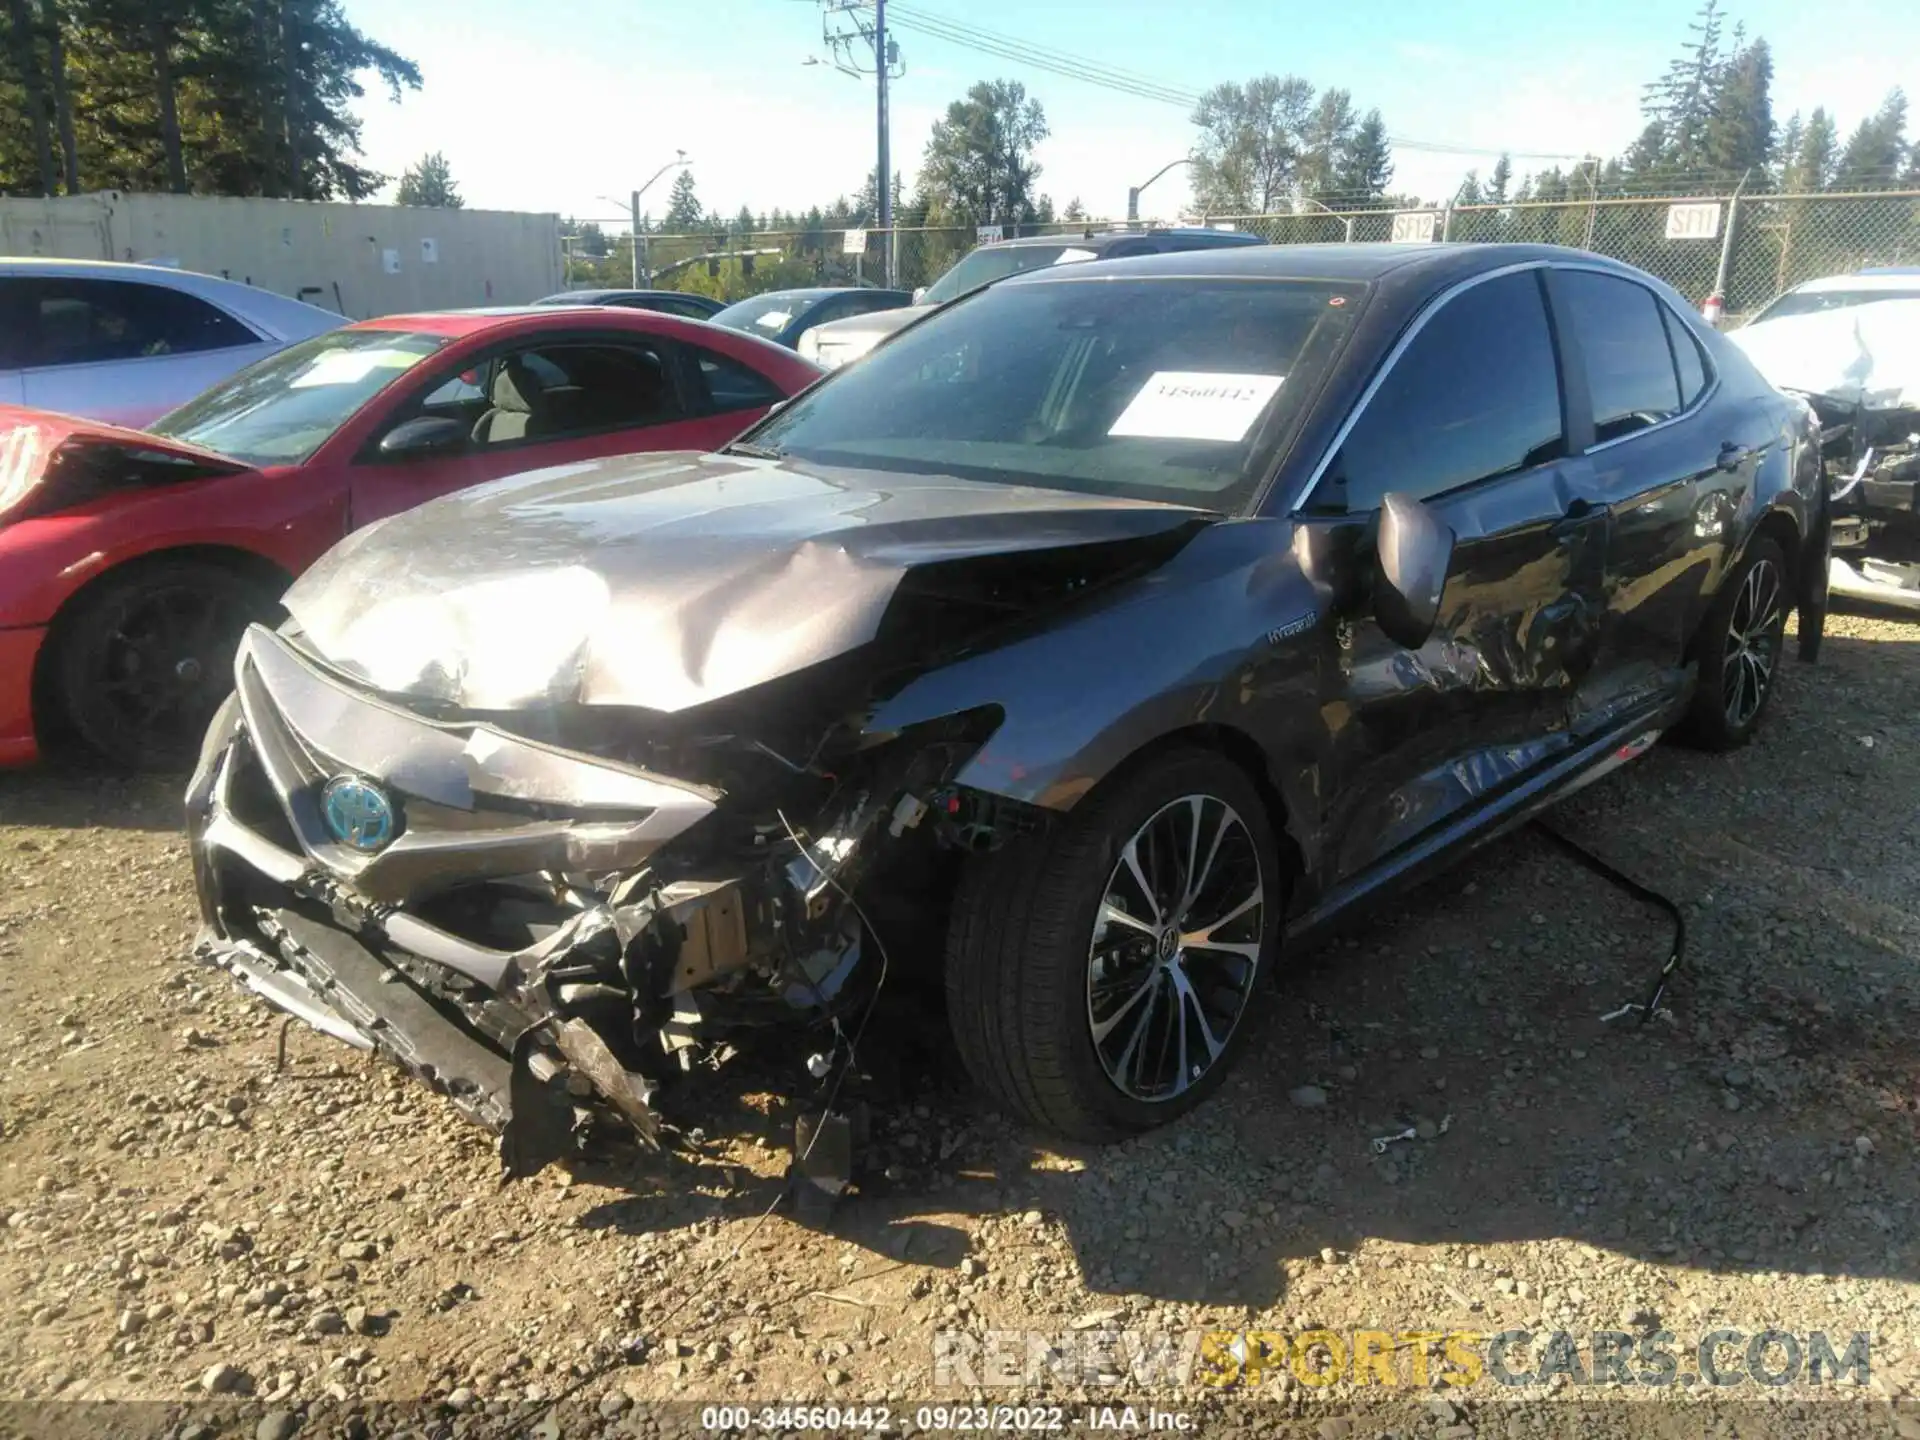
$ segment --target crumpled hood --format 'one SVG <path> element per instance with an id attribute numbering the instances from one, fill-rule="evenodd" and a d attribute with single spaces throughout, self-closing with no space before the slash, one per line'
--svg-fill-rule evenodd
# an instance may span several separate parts
<path id="1" fill-rule="evenodd" d="M 902 578 L 915 567 L 943 561 L 1140 539 L 1203 522 L 1207 513 L 1179 506 L 955 479 L 835 469 L 714 454 L 611 458 L 533 472 L 449 496 L 369 527 L 343 541 L 296 583 L 284 603 L 313 651 L 384 692 L 475 710 L 509 710 L 547 703 L 631 705 L 670 713 L 710 701 L 844 653 L 871 640 Z"/>
<path id="2" fill-rule="evenodd" d="M 75 504 L 116 489 L 244 472 L 251 467 L 215 452 L 140 431 L 73 416 L 24 407 L 0 406 L 0 526 L 43 509 Z M 57 484 L 64 488 L 60 497 L 50 497 L 47 490 Z"/>
<path id="3" fill-rule="evenodd" d="M 1920 300 L 1895 298 L 1760 321 L 1727 335 L 1774 387 L 1830 397 L 1877 411 L 1920 406 Z"/>

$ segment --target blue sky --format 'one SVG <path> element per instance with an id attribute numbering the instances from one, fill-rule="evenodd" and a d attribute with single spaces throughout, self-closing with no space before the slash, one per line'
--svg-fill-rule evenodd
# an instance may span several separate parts
<path id="1" fill-rule="evenodd" d="M 823 53 L 814 0 L 579 0 L 542 6 L 518 0 L 346 0 L 357 25 L 421 64 L 425 87 L 396 106 L 374 93 L 361 106 L 370 163 L 394 175 L 425 151 L 443 150 L 470 206 L 612 218 L 611 205 L 682 148 L 689 153 L 702 202 L 717 210 L 799 208 L 857 189 L 874 163 L 873 86 L 803 61 Z M 1353 0 L 1339 5 L 1282 0 L 916 0 L 922 10 L 1146 75 L 1187 91 L 1272 70 L 1350 89 L 1359 108 L 1380 107 L 1394 135 L 1482 150 L 1613 154 L 1637 132 L 1639 91 L 1684 39 L 1694 0 L 1614 0 L 1578 8 L 1545 0 Z M 1041 189 L 1061 204 L 1078 196 L 1095 216 L 1122 214 L 1127 187 L 1189 150 L 1194 132 L 1180 106 L 1129 97 L 902 29 L 898 36 L 908 71 L 893 92 L 894 163 L 910 183 L 932 122 L 977 78 L 1019 78 L 1045 106 L 1053 135 L 1040 149 Z M 1824 103 L 1848 130 L 1897 82 L 1920 90 L 1920 4 L 1901 0 L 1729 0 L 1729 15 L 1773 44 L 1776 118 Z M 1452 192 L 1468 166 L 1490 167 L 1492 155 L 1397 149 L 1395 186 L 1436 199 Z M 1170 218 L 1188 198 L 1178 169 L 1147 192 L 1144 212 Z M 668 180 L 643 202 L 658 214 Z M 1552 163 L 1515 158 L 1517 172 Z"/>

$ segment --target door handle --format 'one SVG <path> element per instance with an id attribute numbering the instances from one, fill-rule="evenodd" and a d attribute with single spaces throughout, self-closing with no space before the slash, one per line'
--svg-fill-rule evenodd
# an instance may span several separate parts
<path id="1" fill-rule="evenodd" d="M 1749 448 L 1741 445 L 1737 442 L 1729 440 L 1721 443 L 1716 462 L 1716 468 L 1725 472 L 1737 470 L 1754 452 Z"/>
<path id="2" fill-rule="evenodd" d="M 1562 517 L 1550 526 L 1550 533 L 1557 538 L 1574 534 L 1605 513 L 1605 508 L 1584 498 L 1577 497 L 1570 501 Z"/>

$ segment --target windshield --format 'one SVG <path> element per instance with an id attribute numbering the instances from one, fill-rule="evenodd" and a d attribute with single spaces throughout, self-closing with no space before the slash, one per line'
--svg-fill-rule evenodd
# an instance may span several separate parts
<path id="1" fill-rule="evenodd" d="M 1882 288 L 1847 290 L 1796 291 L 1783 295 L 1755 316 L 1751 323 L 1842 308 L 1848 308 L 1885 300 L 1920 298 L 1920 284 L 1911 289 Z"/>
<path id="2" fill-rule="evenodd" d="M 920 303 L 930 306 L 944 304 L 981 287 L 1020 272 L 1058 264 L 1092 260 L 1098 257 L 1093 250 L 1064 242 L 1059 245 L 990 246 L 977 249 L 953 266 L 925 292 Z"/>
<path id="3" fill-rule="evenodd" d="M 1328 282 L 1156 279 L 1070 281 L 995 286 L 903 332 L 860 362 L 802 396 L 747 438 L 752 451 L 787 454 L 818 464 L 965 477 L 1233 510 L 1244 504 L 1351 326 L 1363 286 Z"/>
<path id="4" fill-rule="evenodd" d="M 819 306 L 826 297 L 790 292 L 773 292 L 738 302 L 715 313 L 710 319 L 712 323 L 770 338 L 782 333 L 793 321 Z"/>
<path id="5" fill-rule="evenodd" d="M 210 449 L 255 466 L 303 463 L 375 394 L 445 344 L 444 337 L 396 330 L 336 330 L 294 345 L 242 370 L 146 428 L 153 433 Z"/>

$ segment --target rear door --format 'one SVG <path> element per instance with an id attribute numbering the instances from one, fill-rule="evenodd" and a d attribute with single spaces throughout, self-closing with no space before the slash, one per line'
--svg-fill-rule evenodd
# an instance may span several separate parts
<path id="1" fill-rule="evenodd" d="M 1548 273 L 1555 311 L 1568 344 L 1572 392 L 1591 414 L 1593 442 L 1587 450 L 1596 495 L 1613 513 L 1607 560 L 1608 609 L 1598 662 L 1582 684 L 1575 705 L 1575 725 L 1592 730 L 1678 686 L 1693 614 L 1719 549 L 1714 538 L 1726 530 L 1770 436 L 1763 416 L 1753 433 L 1734 434 L 1705 404 L 1712 383 L 1708 359 L 1686 327 L 1653 290 L 1621 275 L 1576 267 L 1556 267 Z"/>
<path id="2" fill-rule="evenodd" d="M 1369 613 L 1351 613 L 1339 626 L 1325 692 L 1332 745 L 1327 821 L 1334 842 L 1328 881 L 1351 877 L 1528 774 L 1565 749 L 1570 692 L 1593 663 L 1602 613 L 1607 514 L 1569 425 L 1539 267 L 1497 273 L 1470 283 L 1426 313 L 1364 399 L 1309 498 L 1307 518 L 1374 516 L 1383 493 L 1396 490 L 1422 500 L 1457 536 L 1436 633 L 1419 651 L 1408 651 L 1385 636 Z"/>
<path id="3" fill-rule="evenodd" d="M 22 398 L 30 406 L 138 427 L 195 396 L 236 369 L 278 348 L 240 321 L 201 298 L 164 286 L 133 281 L 23 276 L 19 315 L 25 347 Z"/>

